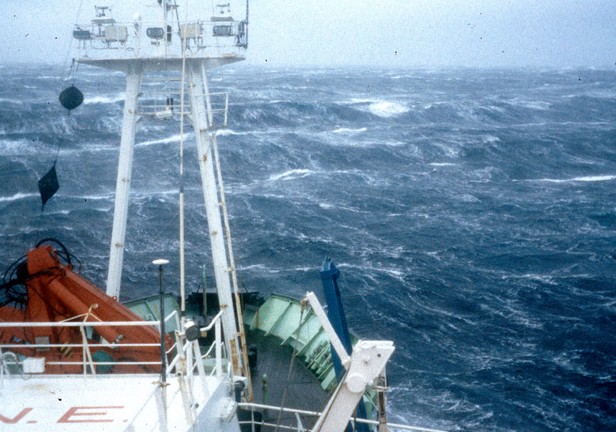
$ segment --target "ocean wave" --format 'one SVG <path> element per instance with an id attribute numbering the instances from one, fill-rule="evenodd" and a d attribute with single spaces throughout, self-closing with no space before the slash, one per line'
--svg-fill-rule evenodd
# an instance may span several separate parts
<path id="1" fill-rule="evenodd" d="M 367 130 L 366 126 L 361 128 L 339 128 L 333 131 L 333 133 L 340 134 L 353 135 L 365 132 L 367 131 Z"/>
<path id="2" fill-rule="evenodd" d="M 97 104 L 112 104 L 124 101 L 125 98 L 123 93 L 112 96 L 97 96 L 89 97 L 85 98 L 83 103 L 86 105 Z"/>
<path id="3" fill-rule="evenodd" d="M 108 201 L 113 202 L 115 195 L 114 193 L 105 193 L 107 194 L 91 195 L 69 195 L 64 198 L 70 199 L 73 199 L 81 201 Z"/>
<path id="4" fill-rule="evenodd" d="M 609 181 L 616 180 L 616 175 L 602 175 L 600 176 L 588 176 L 576 177 L 568 179 L 551 179 L 547 178 L 536 180 L 538 181 L 552 183 L 565 183 L 588 182 L 596 182 Z"/>
<path id="5" fill-rule="evenodd" d="M 496 142 L 501 142 L 501 140 L 499 137 L 492 135 L 487 135 L 483 137 L 483 142 L 487 144 L 498 143 Z"/>
<path id="6" fill-rule="evenodd" d="M 269 177 L 269 181 L 286 180 L 293 180 L 306 177 L 310 175 L 315 173 L 314 171 L 307 169 L 292 169 L 294 170 L 289 170 L 279 174 L 275 174 Z"/>
<path id="7" fill-rule="evenodd" d="M 544 284 L 551 285 L 558 285 L 558 283 L 554 280 L 554 276 L 550 275 L 543 274 L 525 273 L 527 274 L 509 276 L 511 278 L 515 278 L 528 279 L 536 281 Z M 502 277 L 505 279 L 508 277 Z"/>
<path id="8" fill-rule="evenodd" d="M 226 136 L 239 135 L 243 135 L 243 133 L 239 133 L 234 131 L 231 129 L 220 129 L 216 130 L 216 136 Z"/>
<path id="9" fill-rule="evenodd" d="M 429 163 L 430 166 L 439 167 L 455 166 L 459 164 L 454 163 L 444 162 L 432 162 L 434 163 Z"/>
<path id="10" fill-rule="evenodd" d="M 536 100 L 523 99 L 519 98 L 513 98 L 503 101 L 511 107 L 516 108 L 521 108 L 530 110 L 543 111 L 548 111 L 552 106 L 552 104 L 546 101 Z"/>
<path id="11" fill-rule="evenodd" d="M 38 154 L 40 150 L 37 142 L 24 139 L 20 139 L 16 140 L 0 140 L 0 152 L 5 156 L 14 156 L 12 155 L 22 156 L 32 154 Z"/>
<path id="12" fill-rule="evenodd" d="M 342 206 L 338 204 L 335 205 L 333 204 L 322 202 L 318 204 L 321 209 L 327 210 L 346 211 L 354 213 L 367 213 L 355 207 L 347 206 Z"/>
<path id="13" fill-rule="evenodd" d="M 343 102 L 343 104 L 354 106 L 352 105 L 357 105 L 359 110 L 384 118 L 389 118 L 398 116 L 406 113 L 410 111 L 410 109 L 407 105 L 403 103 L 379 99 L 352 98 L 350 101 Z"/>
<path id="14" fill-rule="evenodd" d="M 20 100 L 3 98 L 0 98 L 0 103 L 2 104 L 6 104 L 23 105 L 24 103 L 24 101 Z"/>
<path id="15" fill-rule="evenodd" d="M 181 134 L 177 134 L 169 137 L 160 139 L 141 142 L 135 145 L 138 147 L 144 147 L 154 145 L 162 144 L 166 144 L 176 142 L 180 142 L 182 137 Z M 185 134 L 184 140 L 186 141 L 187 139 L 187 135 L 189 134 Z"/>
<path id="16" fill-rule="evenodd" d="M 270 266 L 266 266 L 262 264 L 251 264 L 253 265 L 238 266 L 238 270 L 249 272 L 256 271 L 261 274 L 266 273 L 266 274 L 299 273 L 307 273 L 314 272 L 314 267 L 308 266 L 287 267 L 277 268 Z"/>
<path id="17" fill-rule="evenodd" d="M 405 105 L 395 102 L 381 101 L 370 104 L 368 108 L 371 113 L 380 117 L 387 118 L 398 116 L 407 113 L 410 109 Z"/>
<path id="18" fill-rule="evenodd" d="M 31 193 L 25 194 L 27 193 L 17 193 L 12 196 L 8 197 L 9 196 L 5 197 L 0 196 L 0 202 L 12 202 L 24 199 L 38 196 L 38 194 Z"/>
<path id="19" fill-rule="evenodd" d="M 616 161 L 611 144 L 614 133 L 607 120 L 615 117 L 616 105 L 609 99 L 578 97 L 564 101 L 562 95 L 604 91 L 613 95 L 614 72 L 602 73 L 600 85 L 574 71 L 557 78 L 553 72 L 456 70 L 413 71 L 408 79 L 390 82 L 388 78 L 408 72 L 337 71 L 314 77 L 309 71 L 254 72 L 242 68 L 224 85 L 240 95 L 230 114 L 234 129 L 221 130 L 221 162 L 229 167 L 228 203 L 239 254 L 241 284 L 300 297 L 317 276 L 322 257 L 332 254 L 343 274 L 349 324 L 362 336 L 379 335 L 384 325 L 398 349 L 392 370 L 392 417 L 404 416 L 430 428 L 450 430 L 517 430 L 523 425 L 551 432 L 567 429 L 616 430 L 615 421 L 600 408 L 611 403 L 607 391 L 614 345 L 606 339 L 616 307 L 610 283 L 614 278 L 612 230 L 616 223 L 608 191 L 616 182 Z M 32 91 L 35 102 L 6 103 L 0 128 L 0 206 L 1 262 L 9 263 L 43 235 L 57 236 L 85 263 L 84 271 L 104 285 L 107 243 L 112 220 L 116 156 L 96 151 L 117 148 L 121 117 L 120 103 L 89 105 L 62 123 L 46 102 L 50 81 L 40 81 L 38 68 L 26 82 L 11 68 L 2 98 L 17 100 L 23 83 L 36 84 L 42 93 Z M 124 293 L 130 298 L 144 296 L 151 276 L 144 269 L 152 254 L 172 255 L 177 248 L 177 191 L 175 176 L 160 176 L 147 170 L 135 170 L 128 227 Z M 191 158 L 186 165 L 187 237 L 187 281 L 200 282 L 201 246 L 207 244 L 207 230 L 202 230 L 202 209 L 198 165 Z M 163 150 L 178 146 L 177 120 L 142 123 L 138 139 L 140 164 L 155 164 Z M 42 220 L 36 181 L 55 155 L 58 140 L 62 140 L 60 163 L 62 193 L 47 207 Z M 100 88 L 109 71 L 92 72 L 84 69 L 91 96 L 112 98 L 123 91 L 122 84 Z M 384 119 L 371 111 L 387 110 L 387 102 L 409 112 Z M 238 146 L 239 134 L 250 136 L 250 144 Z M 581 195 L 563 194 L 563 189 L 585 189 Z M 169 278 L 178 273 L 172 265 Z"/>

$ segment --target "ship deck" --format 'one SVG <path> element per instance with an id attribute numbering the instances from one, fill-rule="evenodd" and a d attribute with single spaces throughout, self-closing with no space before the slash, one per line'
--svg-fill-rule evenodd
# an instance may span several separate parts
<path id="1" fill-rule="evenodd" d="M 258 359 L 256 368 L 252 372 L 252 377 L 254 396 L 254 402 L 259 404 L 289 408 L 314 412 L 321 412 L 324 408 L 329 397 L 314 374 L 300 361 L 294 361 L 290 376 L 289 372 L 293 351 L 289 346 L 282 345 L 279 339 L 269 336 L 265 336 L 261 331 L 250 331 L 247 336 L 250 344 L 255 344 L 258 349 Z M 286 413 L 281 416 L 281 424 L 297 424 L 296 416 Z M 278 412 L 270 411 L 263 412 L 265 420 L 276 422 L 278 418 Z M 302 416 L 302 422 L 305 427 L 311 427 L 316 419 L 310 416 Z M 262 378 L 265 373 L 268 377 L 265 392 Z"/>
<path id="2" fill-rule="evenodd" d="M 158 425 L 160 412 L 158 406 L 160 397 L 167 397 L 168 411 L 177 413 L 167 419 L 170 430 L 188 430 L 185 416 L 176 414 L 185 412 L 181 394 L 179 379 L 170 377 L 164 389 L 165 396 L 161 396 L 160 376 L 154 374 L 132 375 L 36 375 L 3 377 L 0 388 L 2 403 L 0 410 L 0 430 L 22 430 L 48 432 L 57 430 L 68 431 L 103 431 L 107 432 L 132 430 L 150 430 Z M 222 380 L 215 377 L 206 377 L 206 385 L 212 395 L 221 386 Z M 195 377 L 195 384 L 201 385 L 200 377 Z"/>

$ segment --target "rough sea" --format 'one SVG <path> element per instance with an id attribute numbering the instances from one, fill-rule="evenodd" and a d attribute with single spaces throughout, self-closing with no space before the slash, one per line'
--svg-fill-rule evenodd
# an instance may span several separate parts
<path id="1" fill-rule="evenodd" d="M 218 136 L 235 255 L 243 288 L 301 297 L 308 290 L 320 292 L 319 267 L 326 256 L 332 257 L 343 273 L 342 288 L 350 327 L 364 339 L 392 339 L 398 348 L 388 368 L 390 421 L 456 431 L 615 431 L 616 419 L 616 70 L 364 69 L 263 68 L 238 65 L 211 72 L 211 90 L 230 92 L 229 127 Z M 58 237 L 81 262 L 81 272 L 100 286 L 105 284 L 125 82 L 121 74 L 81 67 L 74 82 L 85 94 L 85 103 L 70 115 L 57 103 L 65 70 L 49 65 L 1 65 L 0 98 L 0 267 L 6 268 L 43 237 Z M 158 278 L 151 260 L 164 257 L 171 261 L 166 278 L 169 291 L 178 290 L 178 120 L 141 120 L 136 142 L 122 300 L 156 293 Z M 210 256 L 193 132 L 187 126 L 186 159 L 188 289 L 199 288 L 201 268 Z M 56 161 L 60 190 L 42 210 L 36 182 Z"/>

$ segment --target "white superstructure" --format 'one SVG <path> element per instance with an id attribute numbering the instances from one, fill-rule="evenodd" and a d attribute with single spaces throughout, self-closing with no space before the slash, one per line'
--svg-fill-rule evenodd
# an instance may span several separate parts
<path id="1" fill-rule="evenodd" d="M 233 396 L 232 374 L 223 355 L 222 335 L 219 315 L 204 331 L 214 331 L 214 342 L 207 352 L 201 353 L 198 341 L 190 341 L 182 331 L 176 311 L 166 317 L 170 327 L 175 328 L 176 344 L 171 348 L 178 353 L 172 357 L 166 371 L 167 379 L 163 382 L 158 374 L 136 373 L 109 373 L 114 368 L 139 365 L 137 358 L 124 361 L 100 361 L 95 354 L 101 345 L 89 343 L 85 337 L 82 344 L 74 344 L 70 348 L 83 351 L 82 374 L 45 374 L 46 365 L 43 359 L 16 355 L 11 349 L 19 349 L 20 345 L 0 345 L 0 431 L 31 431 L 35 432 L 66 431 L 205 431 L 240 432 L 236 414 L 237 404 Z M 85 333 L 96 327 L 158 326 L 158 321 L 150 322 L 93 322 L 37 323 L 38 327 L 52 327 L 59 329 L 78 326 Z M 0 323 L 0 332 L 16 326 L 27 327 L 35 323 Z M 41 343 L 36 346 L 41 352 L 59 348 L 57 346 Z M 107 368 L 103 374 L 100 368 Z"/>
<path id="2" fill-rule="evenodd" d="M 230 4 L 212 4 L 212 8 L 203 7 L 209 2 L 157 0 L 143 2 L 145 7 L 135 14 L 131 22 L 116 20 L 108 6 L 95 6 L 95 15 L 89 23 L 75 25 L 73 35 L 77 43 L 77 62 L 124 72 L 126 76 L 125 102 L 116 186 L 115 205 L 107 282 L 107 294 L 119 298 L 120 294 L 136 128 L 138 119 L 149 112 L 140 106 L 139 100 L 143 83 L 149 72 L 175 72 L 179 96 L 177 113 L 192 124 L 195 131 L 216 284 L 220 304 L 224 305 L 222 318 L 227 352 L 231 353 L 234 373 L 247 376 L 249 372 L 241 355 L 240 342 L 242 338 L 235 321 L 242 322 L 235 310 L 233 293 L 238 287 L 232 287 L 234 269 L 230 238 L 224 206 L 224 192 L 221 175 L 217 173 L 216 140 L 215 109 L 208 86 L 206 70 L 243 60 L 247 46 L 247 19 L 236 21 L 230 12 Z M 183 277 L 183 248 L 180 259 L 182 281 L 180 291 L 184 290 Z M 173 115 L 172 107 L 168 106 L 165 111 L 158 111 L 158 115 Z M 179 233 L 183 237 L 183 225 Z"/>

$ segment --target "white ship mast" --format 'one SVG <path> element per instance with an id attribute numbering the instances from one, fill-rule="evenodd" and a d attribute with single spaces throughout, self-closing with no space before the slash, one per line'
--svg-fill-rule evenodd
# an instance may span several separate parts
<path id="1" fill-rule="evenodd" d="M 352 420 L 357 424 L 378 426 L 378 432 L 389 432 L 385 412 L 385 365 L 395 349 L 390 341 L 361 341 L 348 353 L 314 294 L 308 293 L 305 300 L 292 306 L 288 302 L 280 316 L 275 313 L 276 306 L 265 310 L 267 331 L 284 327 L 285 340 L 294 341 L 294 350 L 280 407 L 253 403 L 248 359 L 216 140 L 217 114 L 222 113 L 222 124 L 226 126 L 227 102 L 220 112 L 215 108 L 206 77 L 206 70 L 245 59 L 247 20 L 236 22 L 230 15 L 229 4 L 216 5 L 215 16 L 202 19 L 191 10 L 191 20 L 180 21 L 177 0 L 151 0 L 150 11 L 157 12 L 151 20 L 138 15 L 131 23 L 120 23 L 110 16 L 109 6 L 95 6 L 96 15 L 89 24 L 76 26 L 72 34 L 78 42 L 77 62 L 126 73 L 126 90 L 107 287 L 107 294 L 118 298 L 120 291 L 136 128 L 139 117 L 167 118 L 179 112 L 182 127 L 186 117 L 194 127 L 220 310 L 208 326 L 201 328 L 174 312 L 165 317 L 162 266 L 169 261 L 156 259 L 160 277 L 160 322 L 136 321 L 137 315 L 106 296 L 71 269 L 70 255 L 64 247 L 66 265 L 49 244 L 33 249 L 15 270 L 18 282 L 37 294 L 27 299 L 36 299 L 27 312 L 11 307 L 2 312 L 10 318 L 28 316 L 27 321 L 0 321 L 0 381 L 0 422 L 13 430 L 44 431 L 100 430 L 111 431 L 200 431 L 237 432 L 269 428 L 305 431 L 300 414 L 316 418 L 312 432 L 343 432 Z M 298 347 L 322 374 L 328 367 L 329 342 L 340 359 L 344 372 L 323 413 L 285 408 L 287 389 Z M 180 107 L 177 111 L 169 98 L 162 110 L 140 102 L 143 81 L 151 72 L 181 72 Z M 352 417 L 368 389 L 377 392 L 379 421 Z M 201 354 L 200 335 L 213 332 L 214 341 L 205 355 Z M 84 99 L 78 90 L 70 91 L 68 99 L 79 97 L 64 107 L 76 106 Z M 282 318 L 299 312 L 298 327 Z M 281 424 L 283 413 L 296 421 L 296 427 Z M 276 425 L 267 416 L 268 409 L 279 412 Z M 437 432 L 433 430 L 395 425 L 395 429 Z M 167 333 L 165 323 L 174 319 L 175 330 Z M 152 371 L 160 367 L 160 381 L 153 381 Z M 166 339 L 175 338 L 173 349 L 166 350 Z M 242 382 L 248 384 L 241 401 Z M 190 106 L 183 107 L 185 92 Z M 149 331 L 154 324 L 161 333 Z M 226 357 L 222 352 L 224 332 Z M 183 248 L 179 257 L 183 270 Z M 252 323 L 259 320 L 257 310 Z M 312 315 L 303 312 L 310 306 Z M 180 207 L 183 198 L 180 184 Z M 180 289 L 183 295 L 183 273 Z"/>
<path id="2" fill-rule="evenodd" d="M 205 70 L 244 60 L 247 43 L 247 20 L 237 21 L 232 18 L 228 4 L 216 5 L 214 16 L 205 16 L 205 11 L 190 10 L 190 20 L 180 21 L 181 7 L 189 8 L 188 2 L 181 5 L 175 0 L 157 0 L 148 5 L 148 21 L 139 12 L 132 22 L 119 22 L 112 18 L 108 6 L 95 6 L 96 15 L 88 25 L 76 25 L 72 35 L 78 42 L 76 62 L 124 72 L 126 76 L 126 90 L 116 188 L 115 204 L 106 294 L 119 298 L 120 293 L 136 127 L 138 119 L 146 113 L 140 110 L 139 100 L 144 74 L 156 71 L 179 71 L 188 89 L 189 109 L 180 108 L 182 116 L 186 115 L 195 131 L 216 284 L 219 300 L 223 314 L 223 326 L 227 350 L 233 361 L 233 369 L 236 374 L 247 376 L 249 371 L 239 356 L 246 349 L 240 350 L 241 328 L 241 315 L 234 306 L 232 291 L 237 292 L 237 287 L 224 200 L 222 177 L 215 172 L 219 167 L 215 159 L 217 146 L 214 113 Z M 181 280 L 182 305 L 184 301 L 184 274 Z M 183 247 L 180 267 L 183 274 Z M 184 87 L 180 90 L 183 101 Z"/>

